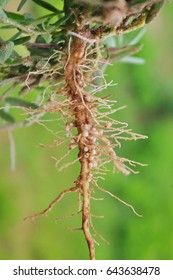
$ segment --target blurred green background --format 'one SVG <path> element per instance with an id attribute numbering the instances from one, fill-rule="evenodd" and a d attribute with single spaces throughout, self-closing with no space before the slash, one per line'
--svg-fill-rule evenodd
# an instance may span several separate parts
<path id="1" fill-rule="evenodd" d="M 92 213 L 99 215 L 105 215 L 104 219 L 93 219 L 94 227 L 109 241 L 110 245 L 105 244 L 102 240 L 97 239 L 101 246 L 96 246 L 96 259 L 173 259 L 173 143 L 173 81 L 172 77 L 173 67 L 173 32 L 172 25 L 173 3 L 169 2 L 164 8 L 156 20 L 147 27 L 147 31 L 142 40 L 144 46 L 139 55 L 146 60 L 145 65 L 135 65 L 116 63 L 107 69 L 107 79 L 119 84 L 107 90 L 117 102 L 119 106 L 127 105 L 127 109 L 117 112 L 115 116 L 118 120 L 128 122 L 133 131 L 147 135 L 148 139 L 135 142 L 123 142 L 119 154 L 137 161 L 147 163 L 148 167 L 136 168 L 141 172 L 137 175 L 124 176 L 113 172 L 111 165 L 105 181 L 100 182 L 100 185 L 133 205 L 143 218 L 136 217 L 131 210 L 117 201 L 105 194 L 98 194 L 105 200 L 92 202 Z M 46 207 L 50 201 L 56 197 L 64 188 L 71 187 L 79 171 L 79 165 L 70 167 L 58 174 L 51 156 L 61 156 L 65 151 L 65 147 L 59 150 L 49 148 L 41 149 L 37 147 L 39 143 L 49 143 L 50 135 L 44 128 L 36 125 L 29 128 L 19 129 L 13 132 L 16 148 L 16 168 L 14 172 L 10 171 L 9 141 L 6 133 L 1 133 L 0 140 L 0 259 L 88 259 L 88 250 L 82 232 L 67 229 L 81 226 L 80 216 L 54 222 L 56 218 L 76 211 L 77 205 L 77 196 L 69 193 L 49 214 L 47 218 L 43 217 L 31 222 L 22 222 L 23 217 L 36 213 Z M 15 11 L 20 1 L 14 0 L 9 4 L 9 10 Z M 29 0 L 25 10 L 35 9 Z M 37 7 L 39 14 L 46 11 Z"/>

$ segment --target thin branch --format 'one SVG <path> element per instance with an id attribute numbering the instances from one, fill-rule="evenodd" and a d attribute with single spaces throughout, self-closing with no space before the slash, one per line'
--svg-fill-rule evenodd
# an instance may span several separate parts
<path id="1" fill-rule="evenodd" d="M 59 45 L 54 43 L 49 43 L 51 44 L 45 43 L 26 43 L 22 45 L 32 48 L 36 48 L 47 49 L 53 48 L 51 49 L 59 49 Z"/>
<path id="2" fill-rule="evenodd" d="M 32 26 L 33 27 L 27 26 L 25 26 L 16 21 L 13 21 L 12 19 L 5 17 L 1 17 L 1 21 L 4 25 L 5 24 L 13 26 L 22 31 L 25 33 L 29 34 L 30 36 L 41 35 L 52 33 L 52 30 L 44 31 L 36 29 Z"/>

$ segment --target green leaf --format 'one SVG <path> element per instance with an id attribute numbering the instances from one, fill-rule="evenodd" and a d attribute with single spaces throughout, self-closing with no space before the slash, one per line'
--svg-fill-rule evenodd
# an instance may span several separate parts
<path id="1" fill-rule="evenodd" d="M 0 63 L 4 63 L 11 55 L 13 50 L 14 44 L 12 41 L 8 41 L 10 42 L 4 43 L 0 46 Z"/>
<path id="2" fill-rule="evenodd" d="M 0 5 L 0 21 L 3 21 L 7 19 L 8 18 L 6 14 Z"/>
<path id="3" fill-rule="evenodd" d="M 144 35 L 146 31 L 145 27 L 144 29 L 143 27 L 137 34 L 130 42 L 129 45 L 136 45 L 138 42 L 139 44 L 139 42 L 142 38 Z"/>
<path id="4" fill-rule="evenodd" d="M 53 25 L 52 23 L 51 26 L 54 28 L 52 29 L 57 29 L 58 27 L 64 23 L 70 18 L 71 14 L 67 15 L 69 16 L 65 16 L 56 21 Z"/>
<path id="5" fill-rule="evenodd" d="M 17 33 L 12 36 L 9 40 L 12 41 L 16 40 L 20 35 L 21 37 L 22 32 L 20 31 L 17 32 Z"/>
<path id="6" fill-rule="evenodd" d="M 7 4 L 9 0 L 0 0 L 0 6 L 3 7 Z"/>
<path id="7" fill-rule="evenodd" d="M 9 97 L 7 98 L 6 99 L 6 103 L 11 104 L 9 105 L 24 107 L 34 109 L 38 108 L 38 105 L 34 103 L 29 102 L 24 100 L 18 99 L 20 98 Z"/>
<path id="8" fill-rule="evenodd" d="M 8 25 L 4 25 L 6 26 L 0 26 L 0 29 L 16 29 L 16 27 L 14 26 Z"/>
<path id="9" fill-rule="evenodd" d="M 46 35 L 42 35 L 42 36 L 45 40 L 46 43 L 51 43 L 52 39 L 52 35 L 50 34 L 44 34 Z"/>
<path id="10" fill-rule="evenodd" d="M 10 12 L 6 11 L 6 13 L 7 17 L 18 22 L 22 22 L 26 20 L 25 19 L 24 16 L 13 12 Z"/>
<path id="11" fill-rule="evenodd" d="M 67 15 L 69 16 L 64 16 L 62 17 L 52 24 L 49 24 L 49 23 L 51 19 L 49 18 L 48 18 L 44 21 L 42 22 L 41 27 L 44 29 L 42 30 L 48 31 L 48 30 L 52 31 L 58 29 L 58 27 L 59 27 L 63 24 L 70 18 L 71 14 Z"/>
<path id="12" fill-rule="evenodd" d="M 21 45 L 27 42 L 31 39 L 31 36 L 24 36 L 26 37 L 22 37 L 13 41 L 14 43 L 14 45 Z"/>
<path id="13" fill-rule="evenodd" d="M 31 0 L 34 2 L 38 5 L 48 10 L 57 13 L 55 12 L 59 12 L 59 10 L 57 8 L 50 4 L 45 1 L 41 0 Z"/>
<path id="14" fill-rule="evenodd" d="M 6 121 L 11 123 L 15 122 L 15 120 L 10 114 L 5 112 L 4 110 L 0 110 L 0 117 Z"/>
<path id="15" fill-rule="evenodd" d="M 17 9 L 17 11 L 20 11 L 23 7 L 27 1 L 28 0 L 21 0 L 21 1 Z"/>
<path id="16" fill-rule="evenodd" d="M 43 29 L 43 30 L 47 31 L 50 23 L 51 18 L 49 18 L 45 19 L 44 22 L 43 20 L 41 24 Z"/>

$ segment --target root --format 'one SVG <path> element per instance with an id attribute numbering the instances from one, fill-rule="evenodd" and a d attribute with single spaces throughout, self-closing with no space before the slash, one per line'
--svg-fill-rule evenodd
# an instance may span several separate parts
<path id="1" fill-rule="evenodd" d="M 109 243 L 101 234 L 96 231 L 94 226 L 93 225 L 91 218 L 90 219 L 90 224 L 91 228 L 93 231 L 95 236 L 97 236 L 108 245 L 109 245 Z"/>
<path id="2" fill-rule="evenodd" d="M 108 194 L 131 209 L 137 216 L 142 217 L 136 211 L 132 205 L 127 203 L 107 190 L 101 188 L 97 183 L 98 178 L 104 180 L 104 176 L 108 170 L 105 166 L 108 163 L 113 162 L 114 168 L 119 171 L 127 175 L 131 172 L 136 173 L 129 167 L 140 163 L 123 158 L 118 157 L 115 151 L 116 148 L 121 146 L 120 140 L 130 140 L 145 139 L 145 136 L 133 133 L 127 128 L 128 124 L 111 119 L 110 115 L 125 107 L 116 108 L 112 108 L 116 102 L 107 99 L 110 95 L 102 97 L 97 97 L 96 94 L 109 86 L 113 86 L 111 81 L 108 85 L 102 72 L 102 69 L 106 62 L 102 58 L 100 44 L 98 36 L 92 34 L 87 26 L 83 26 L 77 25 L 75 31 L 68 31 L 69 39 L 67 46 L 67 54 L 61 56 L 60 65 L 63 65 L 63 72 L 61 68 L 61 74 L 65 82 L 60 89 L 56 85 L 52 86 L 52 93 L 50 97 L 50 101 L 43 105 L 43 111 L 56 114 L 59 112 L 65 124 L 66 137 L 70 140 L 69 149 L 60 159 L 52 158 L 56 161 L 55 166 L 62 162 L 70 153 L 76 147 L 79 152 L 76 159 L 61 166 L 58 171 L 60 171 L 80 161 L 80 172 L 74 187 L 62 191 L 49 205 L 45 210 L 35 215 L 26 217 L 24 220 L 31 220 L 47 214 L 63 197 L 67 193 L 74 192 L 78 192 L 78 211 L 61 218 L 68 218 L 82 213 L 82 223 L 80 228 L 73 228 L 70 230 L 82 230 L 88 246 L 89 256 L 91 260 L 95 260 L 95 243 L 98 244 L 92 236 L 97 236 L 107 243 L 109 242 L 96 231 L 92 222 L 92 217 L 99 218 L 103 218 L 103 216 L 98 216 L 91 214 L 90 203 L 91 199 L 98 201 L 104 198 L 96 198 L 91 194 L 95 191 L 90 187 L 91 183 L 99 190 Z M 60 71 L 60 68 L 48 69 L 45 67 L 39 71 L 30 73 L 25 81 L 27 87 L 30 74 L 34 75 L 45 74 L 51 76 Z M 60 137 L 59 142 L 56 140 L 48 146 L 56 147 L 65 142 L 65 138 Z M 103 85 L 98 86 L 94 83 L 97 76 L 103 80 Z M 39 124 L 45 126 L 40 120 Z M 54 136 L 58 134 L 51 131 Z M 99 74 L 95 75 L 96 70 Z M 45 96 L 45 91 L 44 93 L 43 101 Z"/>
<path id="3" fill-rule="evenodd" d="M 77 213 L 74 213 L 64 216 L 57 218 L 56 217 L 56 221 L 58 221 L 64 219 L 70 218 L 76 216 L 81 213 L 82 210 L 79 211 L 75 212 Z"/>
<path id="4" fill-rule="evenodd" d="M 143 216 L 136 212 L 136 211 L 132 205 L 130 204 L 129 204 L 123 200 L 119 198 L 119 197 L 104 189 L 99 186 L 96 181 L 92 182 L 94 183 L 95 187 L 101 191 L 106 193 L 108 194 L 120 202 L 128 207 L 130 207 L 136 216 L 137 215 L 138 217 L 142 217 Z"/>
<path id="5" fill-rule="evenodd" d="M 75 192 L 79 190 L 79 187 L 77 186 L 70 188 L 63 191 L 52 201 L 46 209 L 34 215 L 28 216 L 23 219 L 25 221 L 29 220 L 33 220 L 41 216 L 46 215 L 49 211 L 53 210 L 52 209 L 55 205 L 56 204 L 62 199 L 64 195 L 71 192 Z"/>

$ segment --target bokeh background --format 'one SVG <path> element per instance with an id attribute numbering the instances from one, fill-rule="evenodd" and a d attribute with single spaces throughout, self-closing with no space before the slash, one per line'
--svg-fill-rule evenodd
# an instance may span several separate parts
<path id="1" fill-rule="evenodd" d="M 112 172 L 112 166 L 104 181 L 99 184 L 133 205 L 143 218 L 138 217 L 127 207 L 105 194 L 99 194 L 105 200 L 92 202 L 92 212 L 98 215 L 105 215 L 104 219 L 94 219 L 95 228 L 109 241 L 110 246 L 97 238 L 101 246 L 96 246 L 96 259 L 165 259 L 173 259 L 173 80 L 172 76 L 173 68 L 173 33 L 172 24 L 173 2 L 169 2 L 164 8 L 158 17 L 147 27 L 147 31 L 142 39 L 143 48 L 139 55 L 146 60 L 145 65 L 134 65 L 122 63 L 116 63 L 107 69 L 107 81 L 113 80 L 118 85 L 107 90 L 117 102 L 119 106 L 127 105 L 127 109 L 117 112 L 115 116 L 118 120 L 128 122 L 133 131 L 147 135 L 149 139 L 133 142 L 124 142 L 119 154 L 137 161 L 147 163 L 148 167 L 138 168 L 139 174 L 126 176 Z M 36 125 L 28 128 L 15 130 L 13 134 L 16 148 L 16 169 L 12 173 L 10 169 L 10 157 L 8 136 L 5 132 L 0 134 L 0 259 L 88 259 L 88 250 L 82 232 L 69 230 L 69 228 L 80 227 L 80 216 L 54 222 L 55 218 L 63 216 L 75 211 L 77 207 L 77 196 L 69 193 L 52 211 L 47 217 L 43 217 L 31 222 L 22 222 L 23 217 L 36 213 L 46 207 L 50 201 L 56 197 L 64 188 L 71 187 L 79 171 L 79 165 L 70 167 L 58 174 L 51 156 L 61 156 L 65 151 L 65 146 L 59 150 L 46 148 L 42 149 L 38 148 L 38 143 L 49 143 L 50 135 L 44 128 Z M 9 2 L 8 9 L 15 12 L 20 1 L 14 0 Z M 24 10 L 35 10 L 35 5 L 29 0 Z M 37 7 L 37 13 L 42 14 L 47 11 Z M 50 1 L 50 2 L 62 5 L 62 1 Z"/>

